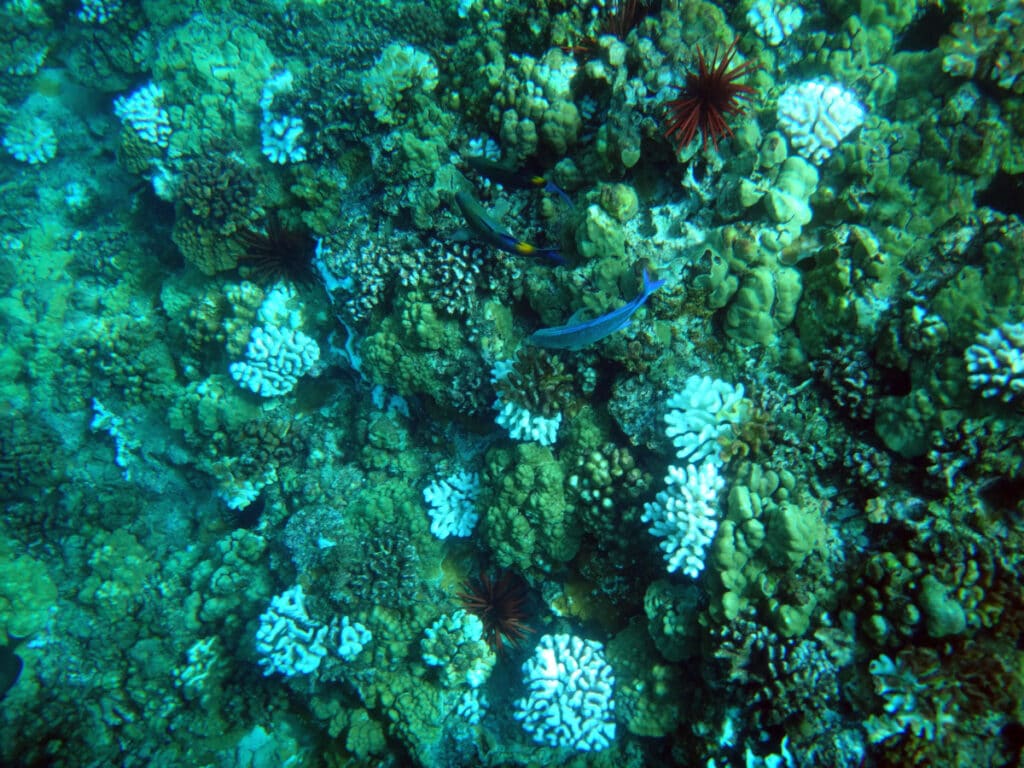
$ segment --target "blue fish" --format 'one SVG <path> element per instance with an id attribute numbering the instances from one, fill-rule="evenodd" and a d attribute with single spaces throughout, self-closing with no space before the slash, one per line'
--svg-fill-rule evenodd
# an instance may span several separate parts
<path id="1" fill-rule="evenodd" d="M 8 691 L 17 683 L 23 668 L 23 661 L 15 652 L 18 645 L 24 638 L 8 634 L 8 640 L 6 644 L 0 646 L 0 701 L 4 698 Z"/>
<path id="2" fill-rule="evenodd" d="M 461 190 L 454 197 L 466 221 L 476 238 L 508 253 L 545 258 L 559 264 L 564 264 L 565 260 L 556 248 L 539 248 L 515 237 L 505 231 L 492 219 L 487 214 L 481 205 L 467 191 Z"/>
<path id="3" fill-rule="evenodd" d="M 541 189 L 558 195 L 572 208 L 573 204 L 568 195 L 551 180 L 539 174 L 531 174 L 525 171 L 517 170 L 493 161 L 481 156 L 470 156 L 465 158 L 467 164 L 479 173 L 497 183 L 511 189 Z"/>
<path id="4" fill-rule="evenodd" d="M 567 325 L 539 329 L 527 338 L 528 343 L 542 348 L 576 350 L 592 344 L 629 325 L 632 316 L 658 288 L 664 285 L 665 280 L 652 280 L 645 268 L 643 274 L 643 288 L 640 294 L 630 302 L 619 308 L 596 318 L 578 323 L 571 320 Z"/>

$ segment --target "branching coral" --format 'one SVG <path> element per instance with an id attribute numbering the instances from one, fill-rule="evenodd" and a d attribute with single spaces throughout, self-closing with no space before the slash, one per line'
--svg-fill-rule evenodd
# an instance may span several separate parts
<path id="1" fill-rule="evenodd" d="M 484 249 L 468 243 L 448 242 L 432 237 L 424 245 L 415 249 L 402 260 L 398 270 L 402 285 L 428 294 L 435 305 L 449 315 L 462 316 L 471 315 L 477 304 L 477 288 L 484 280 L 484 275 L 491 271 L 492 261 Z"/>
<path id="2" fill-rule="evenodd" d="M 185 164 L 177 183 L 178 196 L 183 205 L 206 226 L 227 237 L 241 230 L 253 229 L 264 213 L 258 201 L 258 178 L 242 161 L 233 156 L 224 154 L 212 154 L 192 159 Z"/>
<path id="3" fill-rule="evenodd" d="M 646 492 L 651 482 L 651 475 L 638 466 L 632 453 L 625 447 L 609 442 L 578 458 L 576 474 L 569 477 L 569 483 L 579 496 L 581 503 L 581 522 L 607 546 L 625 545 L 628 538 L 623 536 L 621 527 L 626 520 L 638 521 L 636 503 Z"/>
<path id="4" fill-rule="evenodd" d="M 552 417 L 557 414 L 572 416 L 579 406 L 575 377 L 560 357 L 553 353 L 534 347 L 525 347 L 517 356 L 508 374 L 495 382 L 495 389 L 500 400 L 505 403 L 514 403 L 537 415 Z"/>

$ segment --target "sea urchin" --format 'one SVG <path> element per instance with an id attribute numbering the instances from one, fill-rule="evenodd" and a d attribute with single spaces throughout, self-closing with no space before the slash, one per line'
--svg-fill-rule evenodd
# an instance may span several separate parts
<path id="1" fill-rule="evenodd" d="M 698 50 L 698 71 L 687 73 L 685 86 L 676 86 L 680 91 L 680 96 L 665 103 L 667 114 L 667 126 L 665 136 L 676 141 L 678 151 L 689 145 L 699 129 L 702 137 L 702 150 L 706 145 L 709 138 L 716 151 L 718 138 L 734 135 L 725 118 L 729 116 L 744 113 L 744 108 L 739 102 L 750 97 L 755 93 L 753 86 L 735 83 L 737 79 L 756 69 L 756 64 L 751 61 L 730 67 L 736 48 L 735 39 L 719 62 L 716 51 L 709 64 L 703 52 Z"/>
<path id="2" fill-rule="evenodd" d="M 481 619 L 490 645 L 500 654 L 506 644 L 514 646 L 533 630 L 525 621 L 525 608 L 528 594 L 526 584 L 519 576 L 508 570 L 501 570 L 494 581 L 482 569 L 479 578 L 475 583 L 468 580 L 463 584 L 465 591 L 457 595 L 464 607 Z"/>

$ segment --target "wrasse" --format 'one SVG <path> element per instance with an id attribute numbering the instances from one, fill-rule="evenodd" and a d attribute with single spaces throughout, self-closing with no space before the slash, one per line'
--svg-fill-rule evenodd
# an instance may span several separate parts
<path id="1" fill-rule="evenodd" d="M 476 238 L 498 249 L 512 254 L 545 258 L 559 264 L 564 264 L 565 260 L 556 248 L 540 248 L 516 238 L 504 230 L 492 219 L 487 214 L 481 205 L 467 191 L 461 190 L 454 196 L 467 224 Z"/>
<path id="2" fill-rule="evenodd" d="M 549 349 L 558 349 L 577 350 L 594 343 L 628 326 L 633 315 L 657 289 L 664 285 L 665 280 L 652 280 L 645 268 L 643 274 L 643 288 L 640 294 L 626 305 L 594 319 L 577 323 L 571 320 L 567 325 L 540 329 L 529 336 L 527 342 L 536 346 Z"/>
<path id="3" fill-rule="evenodd" d="M 569 206 L 573 207 L 572 201 L 564 191 L 544 176 L 530 174 L 523 171 L 514 169 L 481 156 L 472 156 L 464 158 L 468 165 L 478 173 L 495 182 L 511 189 L 541 189 L 559 195 Z"/>

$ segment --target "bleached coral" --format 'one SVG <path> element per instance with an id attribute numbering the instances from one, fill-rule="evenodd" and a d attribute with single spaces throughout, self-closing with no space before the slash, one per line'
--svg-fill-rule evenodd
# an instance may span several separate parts
<path id="1" fill-rule="evenodd" d="M 432 535 L 444 540 L 450 536 L 465 537 L 470 535 L 478 519 L 475 503 L 479 492 L 479 475 L 471 472 L 459 472 L 446 478 L 436 480 L 424 489 L 423 496 L 430 508 L 428 512 L 432 520 L 430 528 Z"/>
<path id="2" fill-rule="evenodd" d="M 970 387 L 981 390 L 982 397 L 998 397 L 1005 402 L 1024 395 L 1024 322 L 1014 323 L 1007 322 L 977 337 L 976 343 L 965 349 L 964 356 Z"/>
<path id="3" fill-rule="evenodd" d="M 273 597 L 269 607 L 260 617 L 260 624 L 256 636 L 256 650 L 261 657 L 258 663 L 264 670 L 264 675 L 278 673 L 287 676 L 313 673 L 328 653 L 327 647 L 329 627 L 313 619 L 308 615 L 305 605 L 305 596 L 301 585 L 296 585 L 281 594 Z"/>
<path id="4" fill-rule="evenodd" d="M 781 3 L 777 0 L 754 0 L 746 15 L 747 22 L 751 25 L 757 35 L 764 39 L 770 46 L 778 46 L 798 28 L 803 21 L 804 13 L 800 6 L 792 3 Z"/>
<path id="5" fill-rule="evenodd" d="M 7 127 L 2 142 L 6 150 L 17 160 L 30 164 L 40 164 L 48 162 L 57 154 L 57 137 L 52 127 L 37 116 L 27 115 L 17 115 Z"/>
<path id="6" fill-rule="evenodd" d="M 456 712 L 458 716 L 471 725 L 476 725 L 482 720 L 489 708 L 489 701 L 481 688 L 470 688 L 463 693 L 456 706 Z"/>
<path id="7" fill-rule="evenodd" d="M 260 127 L 261 135 L 261 152 L 274 164 L 284 164 L 304 161 L 307 156 L 306 148 L 301 143 L 305 129 L 303 121 L 300 117 L 276 113 L 273 109 L 273 103 L 277 93 L 285 93 L 291 90 L 294 78 L 287 69 L 265 82 L 261 96 L 260 105 L 262 118 Z"/>
<path id="8" fill-rule="evenodd" d="M 493 404 L 498 413 L 494 421 L 506 430 L 513 439 L 523 441 L 531 441 L 546 446 L 554 444 L 562 419 L 562 413 L 555 413 L 552 417 L 533 413 L 518 403 L 503 401 L 500 397 Z M 492 369 L 492 383 L 496 383 L 510 374 L 513 369 L 513 361 L 498 361 Z"/>
<path id="9" fill-rule="evenodd" d="M 309 372 L 319 359 L 320 351 L 315 340 L 298 330 L 269 325 L 256 327 L 252 330 L 245 354 L 245 360 L 232 363 L 229 367 L 231 375 L 238 383 L 263 397 L 270 397 L 286 394 L 294 388 L 299 378 Z"/>
<path id="10" fill-rule="evenodd" d="M 360 623 L 351 621 L 347 616 L 325 624 L 309 616 L 305 604 L 305 595 L 301 585 L 297 585 L 272 598 L 270 606 L 260 617 L 260 624 L 256 636 L 256 649 L 261 658 L 258 663 L 264 670 L 264 676 L 276 673 L 290 676 L 314 673 L 333 647 L 339 657 L 346 661 L 352 661 L 372 639 L 372 634 Z"/>
<path id="11" fill-rule="evenodd" d="M 153 81 L 139 88 L 128 96 L 120 96 L 114 100 L 114 113 L 122 122 L 133 130 L 145 142 L 154 144 L 162 148 L 168 148 L 172 129 L 168 112 L 162 106 L 164 95 L 162 88 Z"/>
<path id="12" fill-rule="evenodd" d="M 294 287 L 286 283 L 279 282 L 270 288 L 265 295 L 257 311 L 257 318 L 261 323 L 283 327 L 294 328 L 299 328 L 303 320 L 302 306 Z"/>
<path id="13" fill-rule="evenodd" d="M 332 626 L 332 631 L 336 629 L 338 636 L 338 645 L 337 652 L 340 657 L 346 661 L 353 661 L 366 645 L 372 641 L 372 633 L 361 623 L 351 621 L 347 615 L 341 619 L 340 625 Z"/>
<path id="14" fill-rule="evenodd" d="M 799 154 L 817 164 L 822 163 L 846 136 L 862 124 L 866 117 L 866 110 L 858 101 L 854 93 L 835 84 L 812 80 L 787 87 L 778 98 L 777 118 L 779 125 Z"/>
<path id="15" fill-rule="evenodd" d="M 697 578 L 704 567 L 707 548 L 711 543 L 717 530 L 717 499 L 724 482 L 714 461 L 707 460 L 699 465 L 689 464 L 684 467 L 670 466 L 665 480 L 666 488 L 657 494 L 655 502 L 646 502 L 641 520 L 651 524 L 650 534 L 664 539 L 659 546 L 663 550 L 669 573 L 681 569 L 688 577 Z"/>
<path id="16" fill-rule="evenodd" d="M 732 385 L 727 382 L 707 376 L 693 376 L 688 378 L 682 390 L 668 400 L 669 411 L 665 418 L 666 432 L 676 447 L 676 457 L 682 461 L 697 464 L 707 460 L 718 465 L 723 464 L 719 452 L 719 439 L 730 434 L 733 426 L 742 422 L 748 416 L 749 404 L 744 398 L 744 389 L 742 385 Z"/>
<path id="17" fill-rule="evenodd" d="M 570 748 L 579 751 L 599 751 L 610 746 L 615 737 L 614 700 L 614 674 L 604 655 L 603 647 L 600 643 L 565 634 L 542 636 L 532 657 L 523 664 L 524 681 L 529 695 L 514 702 L 514 716 L 537 743 L 558 748 Z"/>
<path id="18" fill-rule="evenodd" d="M 181 689 L 184 695 L 189 699 L 197 698 L 203 693 L 208 681 L 215 669 L 219 665 L 221 656 L 218 637 L 210 636 L 196 641 L 187 651 L 187 663 L 173 668 L 175 686 Z"/>
<path id="19" fill-rule="evenodd" d="M 284 115 L 261 122 L 261 130 L 262 152 L 272 163 L 281 164 L 300 162 L 306 159 L 306 150 L 301 143 L 304 131 L 304 125 L 302 119 L 294 116 Z"/>
<path id="20" fill-rule="evenodd" d="M 676 447 L 676 456 L 683 463 L 669 466 L 664 490 L 658 493 L 654 502 L 645 503 L 642 521 L 650 524 L 649 533 L 665 539 L 660 544 L 670 573 L 680 569 L 689 577 L 696 578 L 704 568 L 706 551 L 718 529 L 717 510 L 718 495 L 725 483 L 719 471 L 724 463 L 720 451 L 720 441 L 748 417 L 750 404 L 744 396 L 744 387 L 706 376 L 695 375 L 688 378 L 682 390 L 668 400 L 670 409 L 665 417 L 666 433 Z"/>

